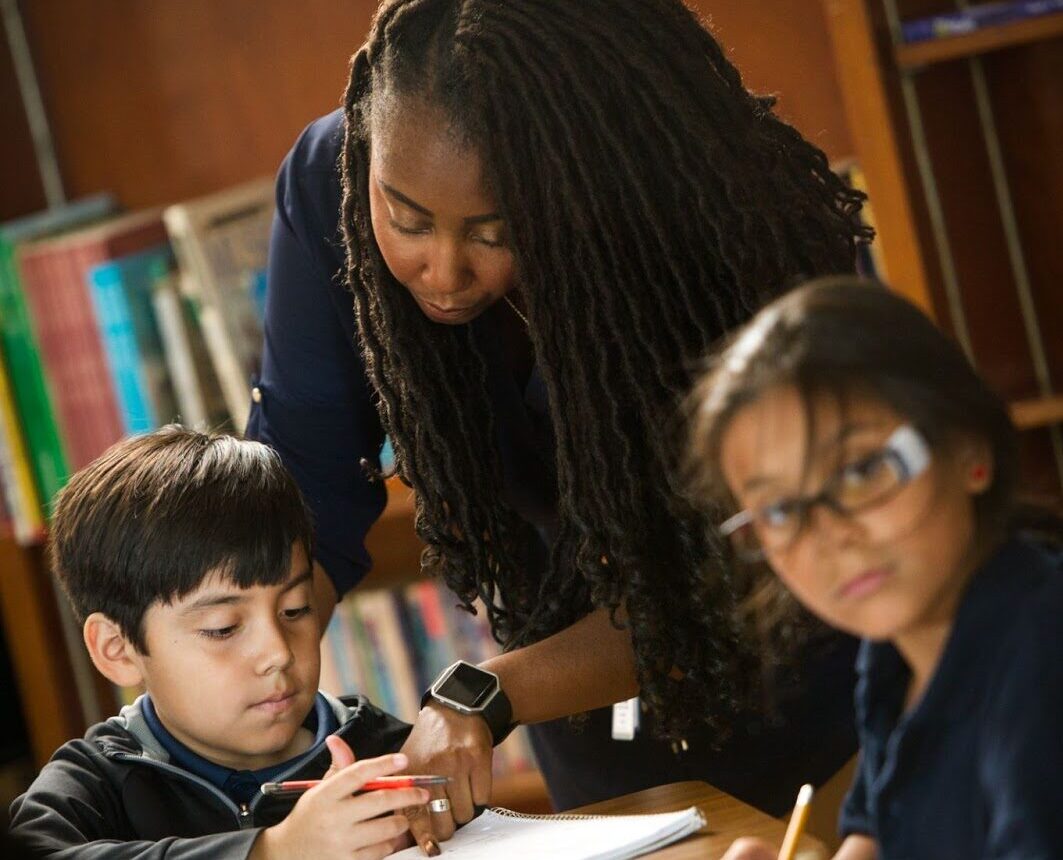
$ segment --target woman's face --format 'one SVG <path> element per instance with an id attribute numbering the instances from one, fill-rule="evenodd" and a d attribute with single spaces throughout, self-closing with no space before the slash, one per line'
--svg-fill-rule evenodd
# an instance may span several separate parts
<path id="1" fill-rule="evenodd" d="M 461 324 L 471 321 L 513 288 L 514 263 L 506 228 L 493 197 L 486 191 L 479 152 L 450 132 L 441 112 L 419 100 L 394 99 L 382 117 L 374 117 L 370 141 L 369 196 L 372 227 L 386 265 L 431 320 L 445 324 Z"/>

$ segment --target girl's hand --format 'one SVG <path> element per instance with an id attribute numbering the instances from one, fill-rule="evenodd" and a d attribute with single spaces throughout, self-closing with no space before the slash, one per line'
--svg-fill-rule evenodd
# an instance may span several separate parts
<path id="1" fill-rule="evenodd" d="M 754 838 L 745 837 L 737 840 L 732 844 L 724 856 L 722 860 L 777 860 L 779 850 L 763 840 Z"/>
<path id="2" fill-rule="evenodd" d="M 474 806 L 486 806 L 490 800 L 492 781 L 491 767 L 493 752 L 492 736 L 484 719 L 475 715 L 464 715 L 431 701 L 420 711 L 411 733 L 402 749 L 410 760 L 410 772 L 437 774 L 451 777 L 446 790 L 451 806 L 450 812 L 420 816 L 411 821 L 411 832 L 418 844 L 426 845 L 420 829 L 425 828 L 429 835 L 433 830 L 438 838 L 445 840 L 453 835 L 456 823 L 465 823 L 475 816 Z"/>
<path id="3" fill-rule="evenodd" d="M 423 805 L 429 798 L 429 792 L 420 788 L 377 791 L 354 795 L 369 780 L 404 771 L 410 762 L 402 753 L 354 763 L 335 772 L 324 782 L 303 794 L 285 820 L 263 831 L 256 841 L 248 860 L 353 860 L 380 860 L 398 848 L 408 826 L 405 816 L 392 814 L 406 807 Z"/>

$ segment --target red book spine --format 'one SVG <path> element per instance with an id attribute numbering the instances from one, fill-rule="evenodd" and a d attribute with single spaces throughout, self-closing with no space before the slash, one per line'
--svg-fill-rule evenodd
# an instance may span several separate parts
<path id="1" fill-rule="evenodd" d="M 165 241 L 165 229 L 159 219 L 139 223 L 120 233 L 78 241 L 75 237 L 26 249 L 20 263 L 42 357 L 55 401 L 58 419 L 73 469 L 83 468 L 123 435 L 123 426 L 97 323 L 87 273 L 97 264 Z"/>

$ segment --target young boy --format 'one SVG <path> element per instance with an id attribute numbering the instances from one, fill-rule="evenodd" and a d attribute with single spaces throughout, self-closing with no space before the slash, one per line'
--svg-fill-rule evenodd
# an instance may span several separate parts
<path id="1" fill-rule="evenodd" d="M 134 704 L 60 748 L 11 811 L 11 832 L 37 856 L 61 858 L 283 858 L 382 857 L 398 847 L 408 824 L 402 815 L 379 816 L 428 801 L 423 788 L 354 794 L 367 780 L 404 769 L 405 755 L 381 755 L 398 749 L 410 728 L 358 697 L 335 699 L 318 691 L 320 630 L 311 596 L 311 523 L 296 485 L 270 449 L 255 442 L 170 428 L 120 442 L 76 476 L 56 499 L 49 558 L 83 625 L 84 640 L 96 668 L 117 686 L 146 688 Z M 260 794 L 262 782 L 323 777 L 333 758 L 350 761 L 350 746 L 358 759 L 294 802 Z"/>

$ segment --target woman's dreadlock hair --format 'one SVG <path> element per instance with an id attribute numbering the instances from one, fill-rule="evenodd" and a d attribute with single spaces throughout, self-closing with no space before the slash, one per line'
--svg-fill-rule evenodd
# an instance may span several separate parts
<path id="1" fill-rule="evenodd" d="M 608 607 L 631 628 L 642 699 L 653 712 L 658 733 L 675 737 L 698 715 L 716 727 L 742 697 L 744 646 L 737 636 L 726 562 L 707 522 L 684 498 L 678 473 L 679 432 L 661 432 L 678 412 L 697 361 L 726 330 L 744 321 L 768 299 L 812 275 L 852 271 L 856 244 L 871 237 L 858 218 L 862 198 L 830 172 L 825 155 L 771 113 L 772 101 L 751 95 L 713 37 L 680 0 L 391 0 L 380 5 L 369 39 L 352 59 L 345 109 L 343 226 L 358 329 L 383 423 L 394 444 L 398 472 L 417 492 L 417 532 L 428 545 L 424 561 L 468 606 L 482 598 L 495 636 L 508 649 L 562 630 L 596 607 Z M 503 500 L 485 358 L 471 325 L 443 326 L 430 322 L 384 264 L 370 224 L 368 178 L 371 115 L 394 98 L 413 97 L 442 111 L 449 124 L 481 154 L 488 184 L 506 224 L 538 365 L 547 389 L 556 441 L 559 531 L 547 573 L 530 575 L 525 564 L 526 526 Z M 708 563 L 715 575 L 698 576 Z"/>

